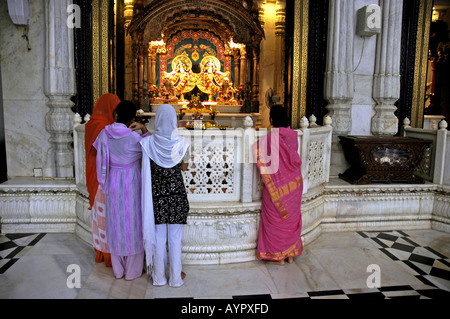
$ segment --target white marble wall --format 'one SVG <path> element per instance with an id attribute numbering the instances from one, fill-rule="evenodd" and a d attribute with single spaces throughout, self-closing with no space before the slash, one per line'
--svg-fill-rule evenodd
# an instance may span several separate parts
<path id="1" fill-rule="evenodd" d="M 376 35 L 368 37 L 362 37 L 355 34 L 354 41 L 353 59 L 354 67 L 354 81 L 355 87 L 354 98 L 352 102 L 352 129 L 350 134 L 355 135 L 372 135 L 374 131 L 380 131 L 374 127 L 380 123 L 376 122 L 371 121 L 375 114 L 375 108 L 377 104 L 373 98 L 374 95 L 379 95 L 374 84 L 374 76 L 376 72 L 376 58 L 377 50 L 383 51 L 388 60 L 399 61 L 400 50 L 393 50 L 391 47 L 385 48 L 380 40 L 377 45 L 377 39 L 382 35 Z M 382 21 L 388 21 L 393 14 L 399 18 L 399 13 L 391 11 L 401 10 L 401 2 L 397 3 L 395 7 L 390 5 L 390 1 L 355 0 L 355 9 L 354 18 L 356 22 L 356 13 L 358 9 L 371 4 L 376 4 L 382 7 Z M 394 42 L 397 44 L 401 36 L 397 30 L 394 30 L 395 34 Z M 397 75 L 392 70 L 386 71 L 382 70 L 380 74 Z M 395 123 L 391 134 L 395 134 L 396 127 Z M 399 95 L 399 87 L 397 92 L 393 92 L 395 96 Z M 390 100 L 395 102 L 395 98 Z M 389 29 L 384 31 L 388 33 Z"/>
<path id="2" fill-rule="evenodd" d="M 371 135 L 370 126 L 371 128 L 371 119 L 375 113 L 373 109 L 375 104 L 376 104 L 372 97 L 373 78 L 375 67 L 376 36 L 366 37 L 355 35 L 354 38 L 354 51 L 353 55 L 354 75 L 354 98 L 353 98 L 351 111 L 352 117 L 352 126 L 350 134 L 355 135 Z M 355 1 L 354 19 L 356 20 L 357 10 L 369 4 L 377 3 L 377 1 L 365 0 Z"/>
<path id="3" fill-rule="evenodd" d="M 356 30 L 352 27 L 346 32 L 352 32 L 352 36 L 346 36 L 352 39 L 352 47 L 348 45 L 344 56 L 352 56 L 352 65 L 344 67 L 349 76 L 346 80 L 336 83 L 330 79 L 325 82 L 325 93 L 331 104 L 327 107 L 332 115 L 335 128 L 334 134 L 367 135 L 380 134 L 381 123 L 389 122 L 392 129 L 396 130 L 392 112 L 395 98 L 389 98 L 389 111 L 385 111 L 384 97 L 387 93 L 378 89 L 381 86 L 373 81 L 378 76 L 374 73 L 384 74 L 382 70 L 376 71 L 376 60 L 377 52 L 390 61 L 396 61 L 400 59 L 399 50 L 389 50 L 379 38 L 381 34 L 363 37 L 356 34 Z M 371 4 L 379 5 L 382 10 L 382 21 L 387 22 L 392 15 L 398 15 L 397 11 L 401 9 L 401 0 L 392 7 L 390 1 L 354 0 L 352 9 L 353 25 L 357 24 L 357 11 L 361 8 Z M 333 145 L 331 175 L 337 177 L 339 173 L 343 173 L 349 165 L 340 153 L 339 142 L 335 137 Z M 329 23 L 346 26 L 345 20 L 348 13 L 343 6 L 349 3 L 333 0 L 334 9 L 330 11 Z M 341 57 L 343 50 L 340 43 L 337 48 L 329 51 L 327 57 L 329 66 L 334 60 L 343 61 Z M 348 103 L 350 110 L 350 115 L 333 106 L 333 100 L 340 99 Z M 395 26 L 395 30 L 390 32 L 384 24 L 385 37 L 389 37 L 390 41 L 398 42 L 397 39 L 402 35 L 398 33 L 398 25 Z M 332 27 L 329 31 L 329 39 L 343 37 L 344 32 L 332 33 L 337 29 Z M 373 97 L 382 95 L 381 104 L 377 105 Z M 391 95 L 396 96 L 400 93 L 396 86 Z M 386 134 L 394 135 L 395 132 L 386 130 Z M 338 128 L 336 123 L 341 123 L 342 129 Z M 396 73 L 395 70 L 390 70 L 386 73 Z M 378 106 L 378 117 L 373 117 L 377 114 L 375 111 Z M 339 87 L 340 91 L 336 91 L 335 87 Z M 347 94 L 340 94 L 341 90 Z M 337 115 L 335 110 L 340 111 Z M 390 23 L 389 27 L 394 28 Z M 395 36 L 391 32 L 396 32 Z"/>
<path id="4" fill-rule="evenodd" d="M 12 178 L 18 176 L 33 176 L 33 169 L 45 167 L 46 153 L 50 145 L 48 141 L 49 135 L 45 127 L 45 117 L 48 110 L 46 103 L 46 98 L 43 92 L 44 77 L 45 33 L 44 0 L 34 0 L 29 2 L 30 8 L 30 17 L 29 36 L 31 51 L 28 51 L 27 42 L 22 36 L 25 29 L 14 25 L 8 15 L 7 1 L 0 1 L 0 61 L 2 69 L 3 96 L 5 124 L 8 177 Z"/>

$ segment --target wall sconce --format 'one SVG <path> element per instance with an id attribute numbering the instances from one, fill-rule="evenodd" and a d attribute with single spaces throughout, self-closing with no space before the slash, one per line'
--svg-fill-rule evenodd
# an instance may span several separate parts
<path id="1" fill-rule="evenodd" d="M 12 20 L 15 25 L 27 26 L 29 23 L 29 7 L 28 0 L 7 0 L 9 14 Z"/>

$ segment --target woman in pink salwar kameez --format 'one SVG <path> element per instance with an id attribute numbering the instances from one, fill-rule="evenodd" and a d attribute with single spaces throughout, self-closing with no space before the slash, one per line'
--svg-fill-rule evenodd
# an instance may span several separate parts
<path id="1" fill-rule="evenodd" d="M 149 134 L 144 125 L 136 123 L 131 124 L 136 114 L 136 109 L 133 103 L 128 101 L 122 101 L 117 107 L 115 113 L 115 123 L 104 128 L 93 145 L 97 150 L 97 177 L 106 199 L 106 233 L 108 246 L 111 253 L 111 258 L 114 275 L 118 279 L 123 277 L 127 280 L 132 280 L 141 276 L 143 271 L 144 254 L 142 228 L 141 197 L 141 182 L 140 161 L 142 154 L 140 143 L 142 137 L 130 128 L 143 130 L 145 136 Z"/>
<path id="2" fill-rule="evenodd" d="M 301 212 L 301 203 L 303 188 L 301 169 L 302 162 L 298 153 L 298 136 L 297 132 L 288 127 L 286 109 L 280 105 L 274 105 L 271 110 L 270 115 L 273 128 L 271 133 L 261 139 L 253 146 L 254 154 L 264 185 L 263 190 L 260 227 L 257 251 L 257 258 L 272 263 L 283 265 L 285 260 L 292 264 L 294 257 L 301 255 L 303 248 L 301 236 L 302 221 Z"/>

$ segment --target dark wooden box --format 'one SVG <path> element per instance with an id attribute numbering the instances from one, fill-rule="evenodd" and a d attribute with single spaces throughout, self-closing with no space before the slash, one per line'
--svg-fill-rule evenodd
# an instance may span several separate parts
<path id="1" fill-rule="evenodd" d="M 352 166 L 346 171 L 338 176 L 342 179 L 353 184 L 388 183 L 401 183 L 420 184 L 424 183 L 423 178 L 415 175 L 414 172 L 416 168 L 422 161 L 424 150 L 433 142 L 424 139 L 405 137 L 359 136 L 339 136 L 340 142 L 342 144 L 346 160 Z"/>

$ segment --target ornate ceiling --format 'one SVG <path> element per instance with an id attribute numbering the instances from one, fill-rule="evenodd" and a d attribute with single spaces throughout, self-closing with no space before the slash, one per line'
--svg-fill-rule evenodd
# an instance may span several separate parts
<path id="1" fill-rule="evenodd" d="M 142 1 L 137 1 L 134 16 L 128 30 L 129 34 L 143 33 L 143 37 L 144 42 L 167 40 L 173 35 L 183 30 L 207 30 L 216 34 L 224 43 L 228 43 L 232 38 L 235 43 L 251 44 L 255 37 L 260 40 L 264 38 L 264 32 L 258 20 L 258 7 L 250 1 L 237 0 L 154 0 L 144 8 Z"/>

